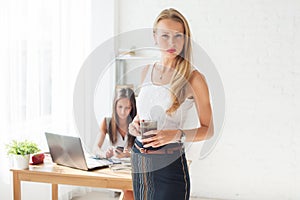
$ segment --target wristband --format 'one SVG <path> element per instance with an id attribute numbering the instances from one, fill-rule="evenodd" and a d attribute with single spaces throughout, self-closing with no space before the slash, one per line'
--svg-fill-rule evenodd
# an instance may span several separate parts
<path id="1" fill-rule="evenodd" d="M 186 135 L 184 131 L 180 129 L 179 128 L 180 133 L 181 133 L 179 141 L 180 143 L 184 143 L 186 139 Z"/>

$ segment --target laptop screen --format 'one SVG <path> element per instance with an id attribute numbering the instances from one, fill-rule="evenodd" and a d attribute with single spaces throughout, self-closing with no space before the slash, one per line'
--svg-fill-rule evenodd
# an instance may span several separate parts
<path id="1" fill-rule="evenodd" d="M 76 137 L 60 135 L 51 133 L 45 133 L 50 153 L 51 156 L 53 161 L 54 162 L 58 164 L 75 168 L 81 169 L 88 170 L 80 138 Z"/>

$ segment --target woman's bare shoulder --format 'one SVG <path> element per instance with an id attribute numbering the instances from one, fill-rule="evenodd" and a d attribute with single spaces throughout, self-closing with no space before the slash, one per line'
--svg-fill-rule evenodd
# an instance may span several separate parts
<path id="1" fill-rule="evenodd" d="M 142 67 L 141 76 L 141 83 L 143 83 L 147 74 L 148 71 L 150 67 L 150 64 L 146 65 Z"/>
<path id="2" fill-rule="evenodd" d="M 204 75 L 200 72 L 197 70 L 193 70 L 189 79 L 189 83 L 190 83 L 192 87 L 197 85 L 198 84 L 202 84 L 206 85 L 206 79 Z"/>
<path id="3" fill-rule="evenodd" d="M 207 91 L 208 89 L 205 77 L 202 73 L 197 70 L 193 70 L 189 79 L 188 90 L 187 96 L 190 97 L 195 95 L 195 93 L 202 93 L 203 91 Z"/>
<path id="4" fill-rule="evenodd" d="M 101 121 L 100 126 L 100 130 L 105 133 L 106 133 L 107 127 L 106 118 L 103 118 Z"/>

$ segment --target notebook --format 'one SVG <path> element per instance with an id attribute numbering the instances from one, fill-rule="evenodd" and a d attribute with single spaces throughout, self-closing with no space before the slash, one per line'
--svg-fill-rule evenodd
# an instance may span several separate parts
<path id="1" fill-rule="evenodd" d="M 113 163 L 112 161 L 105 159 L 94 159 L 85 155 L 80 138 L 76 137 L 61 135 L 45 132 L 45 134 L 47 141 L 51 157 L 53 161 L 58 164 L 78 169 L 85 170 L 90 170 L 102 168 L 107 167 Z"/>

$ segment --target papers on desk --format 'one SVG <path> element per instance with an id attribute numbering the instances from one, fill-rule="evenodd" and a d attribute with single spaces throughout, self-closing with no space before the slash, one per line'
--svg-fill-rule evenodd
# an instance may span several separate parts
<path id="1" fill-rule="evenodd" d="M 116 164 L 110 165 L 110 169 L 113 171 L 126 171 L 130 172 L 131 170 L 131 164 L 128 164 L 123 163 L 119 164 Z"/>
<path id="2" fill-rule="evenodd" d="M 113 163 L 113 164 L 108 167 L 113 171 L 131 171 L 131 163 L 130 158 L 108 158 L 110 159 L 101 158 L 94 156 L 92 156 L 93 159 L 100 160 L 104 160 L 102 159 L 108 160 Z"/>
<path id="3" fill-rule="evenodd" d="M 110 169 L 113 171 L 125 171 L 130 172 L 131 170 L 131 163 L 130 158 L 121 158 L 117 160 L 121 161 L 119 162 L 121 163 L 114 164 L 110 166 Z"/>
<path id="4" fill-rule="evenodd" d="M 107 160 L 111 162 L 113 164 L 120 164 L 123 162 L 119 159 L 115 158 L 101 158 L 97 156 L 92 156 L 90 157 L 96 160 Z"/>

